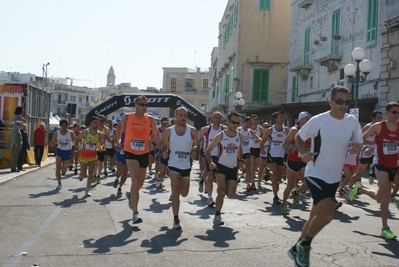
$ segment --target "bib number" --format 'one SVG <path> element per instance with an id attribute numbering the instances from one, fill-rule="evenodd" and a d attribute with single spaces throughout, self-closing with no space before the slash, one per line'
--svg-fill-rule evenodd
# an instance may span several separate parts
<path id="1" fill-rule="evenodd" d="M 384 155 L 391 155 L 398 154 L 399 152 L 399 144 L 397 143 L 383 143 L 383 151 Z"/>
<path id="2" fill-rule="evenodd" d="M 139 151 L 143 151 L 144 149 L 145 141 L 143 140 L 131 140 L 131 149 L 134 150 Z"/>

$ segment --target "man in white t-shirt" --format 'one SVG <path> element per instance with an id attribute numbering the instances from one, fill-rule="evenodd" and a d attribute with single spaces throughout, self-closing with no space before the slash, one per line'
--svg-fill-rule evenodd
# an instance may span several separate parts
<path id="1" fill-rule="evenodd" d="M 313 117 L 303 126 L 295 137 L 296 146 L 301 155 L 302 160 L 307 163 L 305 173 L 306 182 L 313 198 L 313 203 L 308 220 L 303 227 L 301 235 L 298 242 L 288 251 L 288 255 L 295 261 L 295 266 L 310 266 L 309 257 L 312 239 L 321 231 L 321 229 L 331 222 L 335 214 L 335 209 L 333 200 L 341 178 L 341 173 L 349 145 L 356 154 L 361 150 L 362 144 L 362 134 L 360 126 L 357 120 L 354 116 L 347 114 L 348 109 L 351 101 L 349 92 L 347 88 L 342 86 L 336 86 L 331 89 L 331 95 L 328 101 L 331 108 L 331 110 Z M 306 138 L 312 138 L 312 143 L 310 151 L 306 151 L 305 142 Z"/>

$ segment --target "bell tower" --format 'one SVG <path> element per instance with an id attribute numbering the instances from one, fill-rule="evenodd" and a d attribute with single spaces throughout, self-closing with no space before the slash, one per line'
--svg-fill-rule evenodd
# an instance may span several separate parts
<path id="1" fill-rule="evenodd" d="M 112 66 L 111 66 L 108 73 L 107 78 L 107 83 L 106 87 L 113 87 L 115 86 L 115 82 L 116 78 L 114 70 Z"/>

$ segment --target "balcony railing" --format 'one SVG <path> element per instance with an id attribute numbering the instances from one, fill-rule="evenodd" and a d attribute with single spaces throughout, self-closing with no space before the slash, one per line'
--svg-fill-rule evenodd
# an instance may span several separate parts
<path id="1" fill-rule="evenodd" d="M 388 28 L 399 28 L 399 1 L 395 0 L 396 1 L 392 0 L 390 1 L 386 1 L 385 6 L 385 12 L 384 25 Z"/>

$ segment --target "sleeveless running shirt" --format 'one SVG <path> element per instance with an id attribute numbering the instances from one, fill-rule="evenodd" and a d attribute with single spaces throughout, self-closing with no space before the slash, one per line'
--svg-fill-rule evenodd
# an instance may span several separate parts
<path id="1" fill-rule="evenodd" d="M 137 117 L 133 111 L 128 116 L 125 133 L 124 150 L 127 152 L 137 155 L 142 155 L 150 152 L 148 148 L 150 139 L 151 129 L 151 125 L 149 115 L 145 113 L 142 117 Z"/>
<path id="2" fill-rule="evenodd" d="M 269 155 L 272 157 L 284 157 L 285 153 L 285 149 L 282 146 L 284 140 L 286 136 L 286 131 L 284 127 L 283 128 L 281 132 L 277 131 L 275 125 L 273 125 L 271 131 L 272 131 L 269 138 L 270 138 L 269 145 Z"/>
<path id="3" fill-rule="evenodd" d="M 301 156 L 298 150 L 296 149 L 295 145 L 295 139 L 291 141 L 290 145 L 294 147 L 295 147 L 294 151 L 293 149 L 289 150 L 287 160 L 297 162 L 302 162 Z M 309 138 L 305 140 L 305 148 L 309 151 L 311 147 L 311 139 Z M 299 126 L 295 126 L 298 131 L 299 131 L 301 127 Z"/>
<path id="4" fill-rule="evenodd" d="M 182 170 L 190 169 L 191 167 L 190 160 L 190 156 L 192 148 L 192 140 L 190 128 L 189 126 L 186 126 L 186 130 L 184 136 L 178 136 L 176 133 L 176 126 L 171 126 L 171 132 L 169 144 L 170 150 L 168 165 L 169 166 Z"/>
<path id="5" fill-rule="evenodd" d="M 98 131 L 101 132 L 103 135 L 104 133 L 104 138 L 102 144 L 98 143 L 97 146 L 97 151 L 102 152 L 102 151 L 106 151 L 105 143 L 106 141 L 106 137 L 105 133 L 107 128 L 105 125 L 101 130 Z"/>
<path id="6" fill-rule="evenodd" d="M 106 149 L 112 149 L 113 147 L 112 143 L 107 141 L 107 139 L 105 142 L 106 146 L 105 144 Z M 112 140 L 115 134 L 115 129 L 112 128 L 110 131 L 110 139 Z"/>
<path id="7" fill-rule="evenodd" d="M 218 162 L 220 164 L 230 168 L 235 168 L 237 165 L 237 153 L 239 146 L 241 142 L 239 132 L 237 130 L 235 136 L 231 137 L 227 135 L 226 131 L 222 131 L 222 139 L 220 143 L 221 151 L 221 153 Z"/>
<path id="8" fill-rule="evenodd" d="M 67 133 L 64 135 L 61 134 L 61 130 L 58 130 L 57 133 L 57 149 L 68 151 L 66 150 L 72 150 L 72 145 L 73 147 L 72 140 L 72 131 L 68 130 L 67 129 Z"/>
<path id="9" fill-rule="evenodd" d="M 250 148 L 260 148 L 260 142 L 255 143 L 255 138 L 251 133 L 250 136 L 250 143 L 249 141 Z M 261 134 L 261 133 L 259 125 L 253 130 L 260 138 Z"/>
<path id="10" fill-rule="evenodd" d="M 250 144 L 249 146 L 251 134 L 249 129 L 245 130 L 241 127 L 239 130 L 242 134 L 243 135 L 242 146 L 242 154 L 245 154 L 250 153 Z"/>
<path id="11" fill-rule="evenodd" d="M 96 134 L 92 134 L 89 127 L 89 129 L 86 129 L 86 136 L 87 137 L 83 138 L 83 145 L 81 153 L 81 157 L 84 158 L 88 158 L 95 157 L 97 156 L 96 147 L 99 141 L 99 133 L 98 129 Z"/>
<path id="12" fill-rule="evenodd" d="M 213 129 L 213 125 L 212 123 L 209 127 L 208 131 L 204 136 L 204 143 L 203 150 L 205 154 L 205 152 L 209 145 L 213 140 L 218 133 L 222 132 L 222 127 L 220 124 L 219 129 L 215 130 Z M 219 148 L 217 145 L 211 152 L 211 156 L 219 156 Z"/>
<path id="13" fill-rule="evenodd" d="M 396 131 L 390 131 L 386 125 L 386 121 L 381 121 L 381 130 L 380 134 L 376 135 L 375 139 L 376 147 L 374 159 L 374 164 L 380 164 L 388 168 L 396 168 L 398 159 L 399 149 L 399 124 L 397 121 L 397 127 Z"/>

